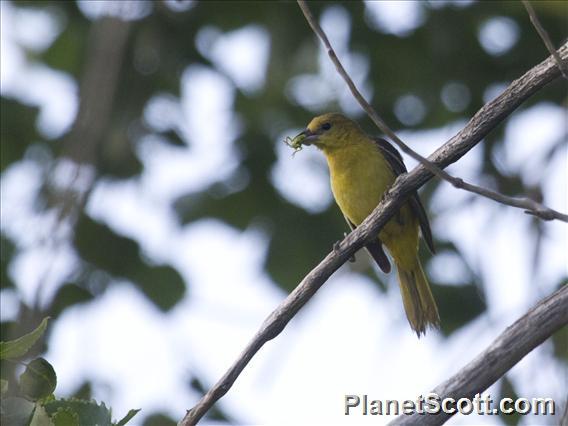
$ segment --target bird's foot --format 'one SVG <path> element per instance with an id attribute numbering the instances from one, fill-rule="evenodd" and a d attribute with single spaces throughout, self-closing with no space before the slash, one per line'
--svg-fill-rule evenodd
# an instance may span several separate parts
<path id="1" fill-rule="evenodd" d="M 338 252 L 341 241 L 336 241 L 333 245 L 333 250 L 334 252 Z M 356 260 L 354 253 L 349 259 L 349 261 L 350 263 L 354 263 Z M 348 235 L 346 234 L 348 233 L 344 233 L 344 236 Z"/>

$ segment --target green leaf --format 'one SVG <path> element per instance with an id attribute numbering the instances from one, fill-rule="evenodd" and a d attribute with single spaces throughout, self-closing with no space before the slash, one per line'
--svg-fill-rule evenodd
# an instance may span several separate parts
<path id="1" fill-rule="evenodd" d="M 173 268 L 169 266 L 159 266 L 151 267 L 145 264 L 141 264 L 138 268 L 133 269 L 126 274 L 127 278 L 133 281 L 148 298 L 153 301 L 155 305 L 163 311 L 166 311 L 170 309 L 181 300 L 186 290 L 185 284 L 179 273 Z"/>
<path id="2" fill-rule="evenodd" d="M 438 304 L 441 321 L 441 330 L 443 334 L 447 336 L 461 327 L 467 324 L 485 311 L 487 307 L 484 300 L 484 296 L 479 288 L 474 284 L 458 285 L 440 285 L 432 282 L 432 292 Z"/>
<path id="3" fill-rule="evenodd" d="M 173 146 L 180 146 L 184 147 L 187 146 L 186 140 L 182 139 L 182 138 L 176 130 L 169 130 L 162 133 L 161 132 L 161 136 L 163 136 L 163 140 L 167 143 Z"/>
<path id="4" fill-rule="evenodd" d="M 8 381 L 4 379 L 0 379 L 0 394 L 3 395 L 7 392 L 8 388 Z"/>
<path id="5" fill-rule="evenodd" d="M 2 234 L 0 238 L 0 289 L 9 288 L 13 288 L 14 285 L 8 273 L 8 269 L 10 262 L 14 256 L 16 252 L 16 248 L 12 241 Z"/>
<path id="6" fill-rule="evenodd" d="M 171 419 L 168 415 L 161 413 L 155 413 L 146 417 L 144 421 L 143 426 L 176 426 L 177 422 Z"/>
<path id="7" fill-rule="evenodd" d="M 500 382 L 500 399 L 506 398 L 510 398 L 514 400 L 518 399 L 519 397 L 512 383 L 505 375 Z M 504 423 L 508 425 L 515 425 L 519 424 L 522 417 L 519 413 L 513 411 L 512 413 L 506 414 L 502 412 L 499 413 L 499 416 Z"/>
<path id="8" fill-rule="evenodd" d="M 557 332 L 552 335 L 552 340 L 554 352 L 554 355 L 565 362 L 568 361 L 568 327 L 561 327 Z"/>
<path id="9" fill-rule="evenodd" d="M 7 359 L 15 359 L 24 356 L 29 350 L 43 334 L 46 329 L 49 317 L 45 317 L 35 330 L 17 339 L 6 342 L 0 342 L 0 360 Z"/>
<path id="10" fill-rule="evenodd" d="M 179 272 L 170 266 L 153 266 L 142 260 L 139 245 L 133 240 L 117 234 L 107 226 L 96 222 L 86 215 L 82 215 L 77 223 L 75 235 L 75 245 L 82 258 L 98 268 L 103 270 L 114 276 L 128 279 L 141 289 L 143 293 L 163 311 L 171 309 L 184 295 L 186 286 Z"/>
<path id="11" fill-rule="evenodd" d="M 79 423 L 80 426 L 112 426 L 110 410 L 106 407 L 104 403 L 99 404 L 94 401 L 88 401 L 73 398 L 69 399 L 62 399 L 54 400 L 44 404 L 45 409 L 50 416 L 54 416 L 57 412 L 64 411 L 71 411 L 77 414 Z"/>
<path id="12" fill-rule="evenodd" d="M 206 420 L 210 421 L 214 420 L 231 424 L 234 423 L 227 415 L 227 414 L 217 407 L 213 407 L 206 415 Z M 206 389 L 201 380 L 197 377 L 192 377 L 189 384 L 191 388 L 198 393 L 202 395 L 206 394 Z M 163 424 L 158 422 L 154 424 Z M 145 423 L 145 426 L 150 426 Z M 167 422 L 163 422 L 164 425 Z"/>
<path id="13" fill-rule="evenodd" d="M 0 145 L 0 170 L 3 171 L 11 164 L 21 159 L 28 147 L 39 139 L 35 125 L 36 119 L 39 109 L 36 107 L 30 107 L 19 102 L 5 97 L 0 97 L 0 117 L 2 124 L 0 131 L 0 137 L 2 142 Z"/>
<path id="14" fill-rule="evenodd" d="M 34 410 L 34 404 L 21 397 L 9 397 L 0 399 L 0 422 L 2 425 L 21 426 L 28 426 L 30 423 L 30 419 Z"/>
<path id="15" fill-rule="evenodd" d="M 139 255 L 139 246 L 134 240 L 118 235 L 107 226 L 97 222 L 86 215 L 81 215 L 76 225 L 75 238 L 75 246 L 81 257 L 85 260 L 115 276 L 125 276 L 131 264 L 136 264 L 140 262 Z"/>
<path id="16" fill-rule="evenodd" d="M 92 397 L 92 386 L 91 382 L 87 381 L 84 381 L 75 391 L 71 397 L 78 399 L 90 400 Z"/>
<path id="17" fill-rule="evenodd" d="M 51 418 L 53 422 L 54 426 L 80 426 L 78 414 L 69 408 L 60 408 Z"/>
<path id="18" fill-rule="evenodd" d="M 126 415 L 126 416 L 116 423 L 116 426 L 122 426 L 129 422 L 140 410 L 141 409 L 131 409 Z"/>
<path id="19" fill-rule="evenodd" d="M 50 315 L 56 318 L 66 309 L 69 307 L 88 302 L 93 299 L 93 294 L 86 289 L 74 283 L 64 283 L 58 290 L 54 297 L 49 310 Z"/>
<path id="20" fill-rule="evenodd" d="M 36 358 L 29 363 L 20 377 L 20 389 L 23 395 L 34 401 L 47 397 L 54 392 L 57 382 L 56 374 L 50 363 L 43 358 Z"/>
<path id="21" fill-rule="evenodd" d="M 86 51 L 88 44 L 88 34 L 90 27 L 90 22 L 79 10 L 73 3 L 67 2 L 59 2 L 55 10 L 67 19 L 57 39 L 42 53 L 40 58 L 45 65 L 51 68 L 65 72 L 74 77 L 80 75 L 83 66 L 82 53 Z M 53 8 L 56 4 L 48 2 L 32 2 L 36 7 L 43 3 L 46 4 L 46 11 Z"/>

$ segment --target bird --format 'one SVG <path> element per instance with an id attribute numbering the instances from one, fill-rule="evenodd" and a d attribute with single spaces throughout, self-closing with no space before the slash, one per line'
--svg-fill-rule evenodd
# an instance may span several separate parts
<path id="1" fill-rule="evenodd" d="M 399 175 L 407 172 L 402 157 L 395 147 L 385 140 L 367 135 L 356 122 L 340 113 L 326 113 L 312 119 L 303 131 L 287 143 L 297 150 L 312 145 L 322 151 L 326 158 L 330 173 L 331 189 L 336 202 L 352 230 L 356 228 L 374 209 Z M 418 256 L 419 238 L 419 228 L 426 243 L 431 252 L 435 251 L 428 219 L 424 207 L 415 191 L 379 232 L 376 239 L 365 247 L 383 272 L 388 274 L 391 270 L 391 264 L 384 250 L 386 248 L 396 267 L 403 304 L 411 329 L 420 337 L 428 327 L 439 328 L 440 322 L 437 306 Z"/>

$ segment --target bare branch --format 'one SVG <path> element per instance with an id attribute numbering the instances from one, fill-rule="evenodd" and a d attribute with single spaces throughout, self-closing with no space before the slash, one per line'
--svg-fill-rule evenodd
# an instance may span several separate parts
<path id="1" fill-rule="evenodd" d="M 552 220 L 557 219 L 568 223 L 568 215 L 562 213 L 547 207 L 527 197 L 510 197 L 500 193 L 472 184 L 466 182 L 458 178 L 453 178 L 457 181 L 452 183 L 455 187 L 467 190 L 467 191 L 481 195 L 485 197 L 506 205 L 524 209 L 525 213 L 536 216 L 544 220 Z"/>
<path id="2" fill-rule="evenodd" d="M 452 398 L 456 401 L 462 398 L 472 399 L 477 393 L 481 393 L 501 377 L 531 351 L 543 342 L 555 332 L 568 324 L 568 285 L 564 285 L 554 293 L 540 302 L 522 317 L 510 326 L 487 348 L 468 364 L 452 377 L 431 391 L 441 398 Z M 440 425 L 446 422 L 453 414 L 440 413 L 436 414 L 415 414 L 398 416 L 390 425 Z"/>
<path id="3" fill-rule="evenodd" d="M 438 177 L 451 183 L 454 187 L 478 194 L 507 205 L 524 209 L 528 213 L 545 220 L 557 219 L 568 223 L 568 216 L 547 207 L 527 197 L 519 198 L 506 196 L 486 188 L 464 182 L 463 179 L 455 177 L 437 167 L 406 145 L 389 127 L 362 95 L 338 58 L 326 34 L 315 19 L 305 0 L 297 0 L 302 11 L 314 33 L 319 37 L 324 45 L 331 60 L 334 64 L 338 72 L 347 84 L 353 95 L 379 129 L 397 144 L 404 152 L 417 161 Z"/>
<path id="4" fill-rule="evenodd" d="M 418 165 L 410 173 L 400 175 L 375 209 L 356 229 L 345 237 L 301 282 L 294 290 L 265 320 L 261 327 L 234 363 L 221 378 L 184 417 L 179 426 L 195 425 L 206 413 L 231 387 L 248 363 L 264 344 L 278 335 L 295 315 L 310 299 L 332 274 L 358 250 L 375 238 L 379 231 L 412 193 L 434 176 L 422 165 Z M 502 94 L 479 110 L 465 127 L 429 157 L 429 161 L 439 168 L 444 168 L 458 160 L 476 145 L 487 134 L 507 117 L 526 99 L 560 75 L 553 58 L 550 57 L 513 82 L 509 86 Z M 560 53 L 563 58 L 568 58 L 568 43 L 561 48 Z"/>
<path id="5" fill-rule="evenodd" d="M 531 22 L 535 28 L 540 37 L 544 43 L 550 54 L 554 57 L 561 72 L 563 77 L 568 80 L 568 68 L 565 63 L 563 63 L 554 46 L 548 34 L 540 22 L 537 15 L 532 6 L 528 0 L 522 0 L 523 4 L 529 15 Z"/>

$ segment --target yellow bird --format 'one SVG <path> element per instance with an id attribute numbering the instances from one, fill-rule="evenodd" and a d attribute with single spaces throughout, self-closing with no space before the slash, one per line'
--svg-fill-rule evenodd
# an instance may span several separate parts
<path id="1" fill-rule="evenodd" d="M 351 228 L 355 228 L 372 212 L 388 189 L 394 182 L 397 176 L 407 171 L 400 154 L 391 144 L 384 140 L 371 138 L 353 121 L 339 113 L 329 113 L 314 118 L 308 125 L 306 129 L 292 140 L 290 145 L 299 150 L 304 145 L 314 145 L 325 154 L 330 172 L 331 187 L 336 201 Z M 389 273 L 391 268 L 390 263 L 383 249 L 383 245 L 387 248 L 398 270 L 398 278 L 404 306 L 410 326 L 419 335 L 425 332 L 427 326 L 439 327 L 439 317 L 437 307 L 418 256 L 419 226 L 430 251 L 434 251 L 432 237 L 427 216 L 418 196 L 415 192 L 381 230 L 376 241 L 365 246 L 383 272 Z"/>

